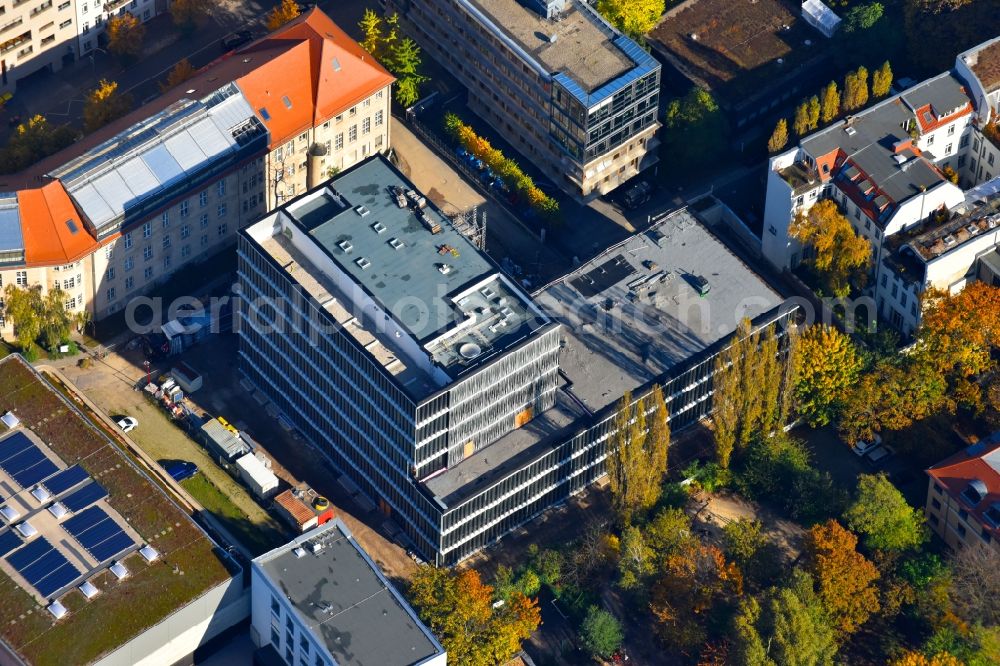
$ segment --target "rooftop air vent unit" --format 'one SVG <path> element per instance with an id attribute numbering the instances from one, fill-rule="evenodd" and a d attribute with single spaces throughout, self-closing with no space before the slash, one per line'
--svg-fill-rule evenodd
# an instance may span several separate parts
<path id="1" fill-rule="evenodd" d="M 849 125 L 845 126 L 845 132 L 850 136 L 854 136 L 856 133 L 856 129 Z"/>
<path id="2" fill-rule="evenodd" d="M 451 267 L 446 264 L 438 264 L 437 270 L 443 275 L 448 275 L 451 271 Z"/>
<path id="3" fill-rule="evenodd" d="M 292 551 L 294 555 L 297 559 L 301 558 L 305 556 L 306 552 L 303 548 L 299 547 L 295 547 Z"/>
<path id="4" fill-rule="evenodd" d="M 320 553 L 323 549 L 323 544 L 319 541 L 314 541 L 309 543 L 309 548 L 312 553 L 316 554 Z"/>
<path id="5" fill-rule="evenodd" d="M 355 208 L 356 212 L 359 216 L 364 217 L 370 214 L 370 211 L 364 205 L 360 205 Z"/>
<path id="6" fill-rule="evenodd" d="M 954 235 L 949 234 L 942 239 L 945 245 L 949 247 L 953 246 L 958 242 Z"/>
<path id="7" fill-rule="evenodd" d="M 893 159 L 897 165 L 901 165 L 906 162 L 906 157 L 900 154 L 894 154 Z"/>
<path id="8" fill-rule="evenodd" d="M 371 263 L 366 257 L 360 257 L 354 261 L 363 271 L 369 267 L 370 267 Z"/>
<path id="9" fill-rule="evenodd" d="M 376 222 L 372 225 L 372 229 L 378 234 L 383 234 L 386 230 L 385 225 L 380 222 Z"/>
<path id="10" fill-rule="evenodd" d="M 387 243 L 396 250 L 399 250 L 405 247 L 405 243 L 397 238 L 391 238 Z"/>
<path id="11" fill-rule="evenodd" d="M 980 230 L 977 224 L 970 224 L 966 227 L 966 231 L 971 235 L 974 235 L 979 233 Z"/>
<path id="12" fill-rule="evenodd" d="M 344 240 L 337 243 L 339 248 L 346 253 L 350 253 L 353 249 L 353 245 L 348 241 Z"/>

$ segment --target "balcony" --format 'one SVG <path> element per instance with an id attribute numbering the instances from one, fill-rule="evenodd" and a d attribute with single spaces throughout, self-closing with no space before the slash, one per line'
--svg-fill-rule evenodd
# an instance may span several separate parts
<path id="1" fill-rule="evenodd" d="M 30 40 L 31 33 L 28 31 L 12 39 L 0 43 L 0 54 L 6 54 L 26 42 Z"/>
<path id="2" fill-rule="evenodd" d="M 132 0 L 111 0 L 104 4 L 104 11 L 109 14 L 120 7 L 130 2 Z"/>
<path id="3" fill-rule="evenodd" d="M 53 7 L 53 0 L 46 0 L 45 2 L 38 6 L 34 8 L 30 11 L 30 17 L 34 18 L 36 16 L 49 9 Z"/>
<path id="4" fill-rule="evenodd" d="M 0 34 L 8 30 L 18 26 L 23 23 L 23 17 L 20 16 L 7 23 L 0 26 Z"/>

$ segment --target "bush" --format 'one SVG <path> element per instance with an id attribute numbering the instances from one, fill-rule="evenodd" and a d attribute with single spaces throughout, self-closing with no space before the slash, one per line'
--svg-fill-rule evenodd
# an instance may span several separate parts
<path id="1" fill-rule="evenodd" d="M 686 480 L 691 479 L 693 484 L 709 493 L 715 492 L 729 486 L 732 481 L 731 471 L 713 461 L 703 464 L 696 460 L 682 471 L 682 475 Z"/>
<path id="2" fill-rule="evenodd" d="M 36 362 L 40 357 L 39 349 L 36 344 L 30 343 L 21 349 L 21 355 L 30 363 Z"/>
<path id="3" fill-rule="evenodd" d="M 79 368 L 85 370 L 90 368 L 93 364 L 92 360 L 88 355 L 78 360 L 77 365 Z"/>

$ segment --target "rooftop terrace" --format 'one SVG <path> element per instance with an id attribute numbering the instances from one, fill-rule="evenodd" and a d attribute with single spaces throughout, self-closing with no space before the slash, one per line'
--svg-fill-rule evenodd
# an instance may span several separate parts
<path id="1" fill-rule="evenodd" d="M 489 19 L 550 73 L 565 72 L 587 92 L 591 92 L 610 80 L 630 70 L 634 63 L 611 40 L 617 35 L 590 10 L 580 5 L 577 0 L 567 0 L 565 9 L 557 20 L 549 20 L 517 0 L 465 0 Z"/>
<path id="2" fill-rule="evenodd" d="M 255 559 L 253 565 L 275 588 L 283 593 L 302 621 L 341 666 L 360 666 L 364 665 L 395 666 L 417 664 L 443 652 L 442 648 L 356 541 L 341 520 L 335 519 L 325 526 L 308 532 L 285 545 Z"/>
<path id="3" fill-rule="evenodd" d="M 976 53 L 977 63 L 971 67 L 973 72 L 979 79 L 984 89 L 988 92 L 995 90 L 1000 87 L 1000 38 L 994 40 L 987 46 Z"/>

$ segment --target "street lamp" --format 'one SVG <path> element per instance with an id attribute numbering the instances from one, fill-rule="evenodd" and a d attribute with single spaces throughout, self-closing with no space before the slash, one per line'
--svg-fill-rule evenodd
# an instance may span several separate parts
<path id="1" fill-rule="evenodd" d="M 147 386 L 150 382 L 151 364 L 149 360 L 144 360 L 143 365 L 146 371 Z"/>

